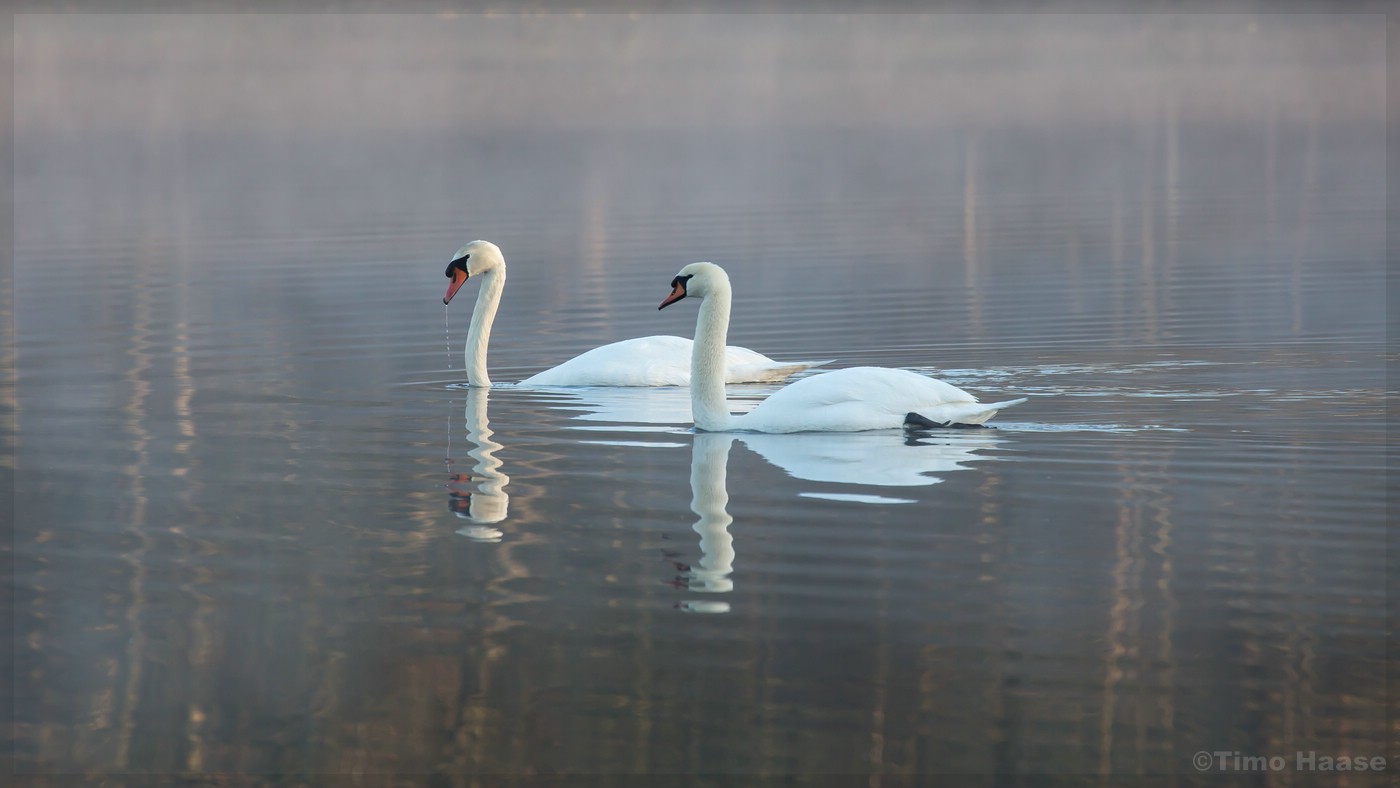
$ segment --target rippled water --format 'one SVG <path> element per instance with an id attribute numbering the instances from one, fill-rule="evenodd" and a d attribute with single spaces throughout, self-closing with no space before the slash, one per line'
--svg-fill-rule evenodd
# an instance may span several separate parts
<path id="1" fill-rule="evenodd" d="M 15 427 L 17 759 L 25 773 L 504 774 L 1193 775 L 1197 751 L 1263 756 L 1385 756 L 1385 401 L 1384 30 L 1352 17 L 900 17 L 836 17 L 383 17 L 23 16 L 16 18 Z M 512 382 L 597 344 L 652 333 L 691 334 L 694 308 L 656 309 L 678 267 L 702 258 L 725 265 L 737 289 L 730 340 L 776 357 L 916 368 L 988 397 L 1029 396 L 985 430 L 776 435 L 692 433 L 685 390 L 466 389 L 461 356 L 475 282 L 442 315 L 443 266 L 459 244 L 479 236 L 501 244 L 511 269 L 490 358 L 493 379 Z M 737 409 L 774 387 L 730 386 Z"/>

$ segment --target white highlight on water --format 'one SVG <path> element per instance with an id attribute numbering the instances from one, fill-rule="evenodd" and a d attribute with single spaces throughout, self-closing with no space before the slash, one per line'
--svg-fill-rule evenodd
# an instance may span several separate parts
<path id="1" fill-rule="evenodd" d="M 803 492 L 798 495 L 802 497 L 835 501 L 877 504 L 903 504 L 916 503 L 917 500 L 874 495 L 835 493 Z"/>

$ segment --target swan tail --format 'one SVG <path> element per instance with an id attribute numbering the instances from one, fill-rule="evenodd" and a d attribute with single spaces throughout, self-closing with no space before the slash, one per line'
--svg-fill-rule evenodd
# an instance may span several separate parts
<path id="1" fill-rule="evenodd" d="M 910 412 L 905 415 L 904 428 L 921 429 L 971 427 L 981 426 L 995 415 L 1001 409 L 1027 402 L 1026 397 L 995 403 L 977 403 L 971 402 L 941 407 L 932 412 L 925 414 Z"/>
<path id="2" fill-rule="evenodd" d="M 732 368 L 729 382 L 733 383 L 750 382 L 777 382 L 803 371 L 828 364 L 835 360 L 830 360 L 793 362 L 787 363 L 776 363 L 772 365 Z"/>

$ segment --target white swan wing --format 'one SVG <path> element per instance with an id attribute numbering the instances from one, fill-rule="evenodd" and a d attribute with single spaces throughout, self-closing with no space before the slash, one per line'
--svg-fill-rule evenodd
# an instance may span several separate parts
<path id="1" fill-rule="evenodd" d="M 818 374 L 795 382 L 773 394 L 750 413 L 739 418 L 736 427 L 763 432 L 854 431 L 900 428 L 909 412 L 916 412 L 934 422 L 943 423 L 952 421 L 973 424 L 987 420 L 999 409 L 1019 401 L 982 405 L 971 394 L 945 382 L 906 370 L 871 367 L 856 367 Z"/>
<path id="2" fill-rule="evenodd" d="M 781 381 L 799 372 L 829 363 L 831 360 L 785 362 L 777 361 L 750 349 L 742 347 L 729 345 L 726 349 L 726 383 L 776 382 Z"/>
<path id="3" fill-rule="evenodd" d="M 693 340 L 680 337 L 659 335 L 625 340 L 594 348 L 558 365 L 525 379 L 520 385 L 533 386 L 688 386 L 690 374 L 688 361 Z"/>

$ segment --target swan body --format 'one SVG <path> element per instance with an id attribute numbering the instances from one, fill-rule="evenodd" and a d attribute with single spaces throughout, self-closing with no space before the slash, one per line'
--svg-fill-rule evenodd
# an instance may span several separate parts
<path id="1" fill-rule="evenodd" d="M 525 379 L 520 385 L 537 386 L 689 386 L 691 374 L 688 361 L 693 343 L 691 339 L 675 336 L 657 335 L 620 341 L 589 350 L 572 359 Z M 727 383 L 780 381 L 795 373 L 826 362 L 779 363 L 748 348 L 730 346 L 726 348 Z"/>
<path id="2" fill-rule="evenodd" d="M 965 391 L 939 380 L 906 370 L 874 367 L 854 367 L 835 370 L 798 381 L 777 391 L 748 413 L 731 417 L 731 428 L 768 433 L 814 432 L 850 432 L 903 427 L 911 412 L 937 425 L 977 425 L 986 422 L 1001 408 L 1020 403 L 1025 399 L 983 405 Z"/>
<path id="3" fill-rule="evenodd" d="M 687 360 L 691 353 L 692 340 L 671 336 L 652 336 L 617 342 L 595 348 L 561 364 L 532 376 L 520 383 L 529 386 L 688 386 L 692 375 Z M 451 280 L 443 300 L 447 305 L 470 277 L 479 277 L 482 283 L 472 315 L 464 352 L 464 361 L 470 386 L 491 387 L 486 361 L 489 338 L 506 279 L 506 267 L 500 248 L 487 241 L 475 240 L 458 249 L 445 273 Z M 829 362 L 778 362 L 754 351 L 740 347 L 726 347 L 726 382 L 779 382 L 794 373 Z"/>
<path id="4" fill-rule="evenodd" d="M 672 281 L 673 292 L 660 304 L 660 309 L 689 296 L 702 298 L 691 356 L 691 406 L 695 428 L 715 432 L 748 431 L 768 433 L 819 432 L 849 432 L 902 427 L 915 416 L 939 426 L 984 424 L 1002 408 L 1026 402 L 1023 398 L 988 404 L 979 403 L 973 395 L 947 383 L 906 370 L 871 367 L 858 367 L 831 371 L 801 379 L 777 391 L 748 412 L 737 416 L 729 412 L 723 385 L 726 359 L 723 351 L 733 296 L 726 271 L 713 263 L 703 262 L 685 266 Z"/>

